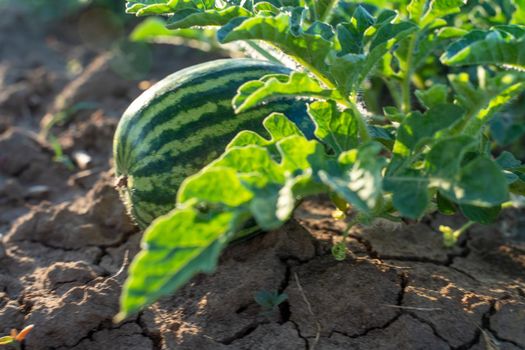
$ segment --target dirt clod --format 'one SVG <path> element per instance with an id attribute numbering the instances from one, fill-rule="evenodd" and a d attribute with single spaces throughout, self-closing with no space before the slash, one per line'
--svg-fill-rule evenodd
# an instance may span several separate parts
<path id="1" fill-rule="evenodd" d="M 514 345 L 525 348 L 525 334 L 524 330 L 525 320 L 525 301 L 521 300 L 520 301 L 512 300 L 502 300 L 495 303 L 495 314 L 490 319 L 490 327 L 499 340 L 512 342 Z"/>

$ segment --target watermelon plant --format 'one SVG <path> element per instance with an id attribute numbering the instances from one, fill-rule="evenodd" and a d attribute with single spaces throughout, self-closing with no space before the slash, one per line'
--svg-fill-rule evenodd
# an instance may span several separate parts
<path id="1" fill-rule="evenodd" d="M 493 124 L 510 110 L 519 119 L 525 112 L 522 96 L 525 86 L 525 5 L 524 1 L 402 0 L 393 1 L 371 0 L 359 3 L 347 0 L 133 0 L 127 2 L 127 12 L 138 15 L 164 15 L 167 29 L 214 28 L 219 44 L 242 42 L 248 52 L 271 63 L 230 60 L 192 68 L 166 79 L 136 101 L 124 116 L 114 141 L 119 182 L 132 214 L 143 228 L 155 219 L 144 233 L 142 250 L 134 259 L 122 294 L 120 319 L 177 290 L 198 272 L 213 272 L 221 252 L 253 218 L 261 230 L 276 229 L 289 219 L 301 198 L 317 194 L 328 194 L 350 227 L 380 218 L 391 220 L 418 219 L 437 210 L 445 214 L 462 213 L 469 221 L 463 228 L 442 228 L 446 245 L 450 245 L 473 223 L 489 223 L 496 219 L 503 208 L 515 204 L 525 193 L 525 166 L 514 155 L 496 145 Z M 336 259 L 344 259 L 346 248 L 343 242 L 333 248 Z M 297 105 L 301 108 L 292 112 L 282 105 Z M 312 136 L 309 132 L 309 120 L 316 127 Z M 181 181 L 206 163 L 203 169 Z M 246 64 L 256 68 L 245 70 Z"/>

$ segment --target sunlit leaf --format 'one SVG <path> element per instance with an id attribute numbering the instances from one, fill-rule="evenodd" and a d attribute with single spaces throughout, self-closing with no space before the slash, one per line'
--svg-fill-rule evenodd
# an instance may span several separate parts
<path id="1" fill-rule="evenodd" d="M 440 104 L 435 106 L 423 114 L 415 112 L 406 117 L 399 128 L 397 137 L 393 151 L 395 155 L 406 157 L 417 150 L 437 133 L 442 130 L 450 127 L 463 116 L 463 110 L 457 106 L 450 104 Z"/>
<path id="2" fill-rule="evenodd" d="M 430 202 L 429 185 L 429 181 L 421 171 L 409 169 L 402 173 L 389 177 L 385 177 L 384 182 L 385 191 L 392 192 L 392 202 L 395 208 L 405 217 L 414 219 L 418 219 L 424 214 Z"/>
<path id="3" fill-rule="evenodd" d="M 232 42 L 238 40 L 262 40 L 273 44 L 280 48 L 284 53 L 321 70 L 326 66 L 325 59 L 333 45 L 333 41 L 325 39 L 327 35 L 312 33 L 305 31 L 297 35 L 291 34 L 289 17 L 285 14 L 279 14 L 278 16 L 272 17 L 258 16 L 250 18 L 239 18 L 222 27 L 218 33 L 218 37 L 221 42 L 226 43 Z"/>
<path id="4" fill-rule="evenodd" d="M 445 64 L 455 66 L 479 64 L 493 64 L 525 70 L 525 34 L 518 37 L 510 36 L 509 31 L 498 30 L 486 31 L 477 30 L 471 32 L 450 46 L 447 50 L 441 57 L 441 61 Z M 518 33 L 517 29 L 514 33 Z"/>
<path id="5" fill-rule="evenodd" d="M 248 82 L 241 86 L 233 100 L 233 105 L 237 113 L 245 111 L 258 105 L 265 101 L 282 97 L 287 96 L 310 97 L 328 99 L 343 99 L 337 90 L 329 89 L 322 87 L 318 81 L 304 73 L 298 72 L 292 72 L 290 76 L 283 75 L 279 76 L 273 75 L 268 78 L 263 77 L 261 80 Z"/>
<path id="6" fill-rule="evenodd" d="M 308 112 L 316 125 L 315 136 L 320 140 L 329 146 L 338 154 L 356 147 L 358 143 L 359 125 L 357 118 L 350 109 L 340 110 L 338 106 L 333 102 L 322 102 L 320 101 L 309 104 Z"/>
<path id="7" fill-rule="evenodd" d="M 379 143 L 368 143 L 363 145 L 357 150 L 353 150 L 342 154 L 340 158 L 355 158 L 352 165 L 345 169 L 335 172 L 320 170 L 319 175 L 322 181 L 335 192 L 359 210 L 367 213 L 372 211 L 376 206 L 382 191 L 382 178 L 381 173 L 385 163 L 384 159 L 378 155 L 382 148 Z"/>
<path id="8" fill-rule="evenodd" d="M 448 91 L 448 87 L 443 84 L 434 84 L 429 89 L 425 90 L 416 90 L 415 94 L 421 104 L 427 108 L 432 108 L 438 106 L 439 104 L 443 104 L 447 102 Z"/>
<path id="9" fill-rule="evenodd" d="M 192 11 L 189 12 L 177 13 L 168 20 L 167 27 L 171 29 L 188 28 L 198 26 L 202 27 L 205 26 L 220 26 L 227 23 L 234 18 L 251 15 L 251 13 L 242 7 L 233 6 L 220 10 Z"/>
<path id="10" fill-rule="evenodd" d="M 208 214 L 201 214 L 195 209 L 189 208 L 187 209 L 177 209 L 163 217 L 157 219 L 146 232 L 143 239 L 143 249 L 135 258 L 130 268 L 129 276 L 125 284 L 121 300 L 121 312 L 118 318 L 122 319 L 163 296 L 171 294 L 186 283 L 194 275 L 201 272 L 210 273 L 214 270 L 221 251 L 235 231 L 236 214 L 231 212 Z"/>

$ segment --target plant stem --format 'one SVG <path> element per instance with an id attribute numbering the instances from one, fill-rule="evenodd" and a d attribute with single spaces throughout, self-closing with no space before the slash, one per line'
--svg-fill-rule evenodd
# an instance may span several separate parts
<path id="1" fill-rule="evenodd" d="M 418 33 L 414 33 L 410 40 L 408 50 L 407 57 L 406 68 L 402 83 L 402 111 L 405 113 L 409 113 L 411 109 L 411 79 L 413 71 L 413 65 L 415 45 L 416 45 L 418 37 Z"/>
<path id="2" fill-rule="evenodd" d="M 465 231 L 475 224 L 475 222 L 473 221 L 469 221 L 466 223 L 456 231 L 459 231 L 460 233 L 461 234 L 465 232 Z"/>
<path id="3" fill-rule="evenodd" d="M 336 8 L 337 4 L 338 4 L 339 0 L 331 0 L 327 7 L 326 8 L 322 18 L 321 17 L 321 21 L 326 23 L 330 22 L 333 13 L 333 9 Z"/>
<path id="4" fill-rule="evenodd" d="M 245 40 L 246 44 L 251 48 L 264 57 L 268 60 L 275 63 L 280 64 L 284 64 L 278 59 L 262 47 L 253 41 L 251 40 Z"/>
<path id="5" fill-rule="evenodd" d="M 389 91 L 398 109 L 401 111 L 403 110 L 403 105 L 402 98 L 399 93 L 398 86 L 395 84 L 390 80 L 386 78 L 382 78 Z"/>

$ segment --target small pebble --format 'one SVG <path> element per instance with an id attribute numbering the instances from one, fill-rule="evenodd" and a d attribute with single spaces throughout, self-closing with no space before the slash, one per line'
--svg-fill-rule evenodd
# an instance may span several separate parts
<path id="1" fill-rule="evenodd" d="M 37 199 L 46 197 L 49 193 L 50 191 L 49 187 L 42 185 L 35 185 L 30 187 L 27 191 L 25 196 L 26 198 Z"/>
<path id="2" fill-rule="evenodd" d="M 84 170 L 88 168 L 92 163 L 92 157 L 85 152 L 83 151 L 75 151 L 73 154 L 73 159 L 80 169 Z"/>

